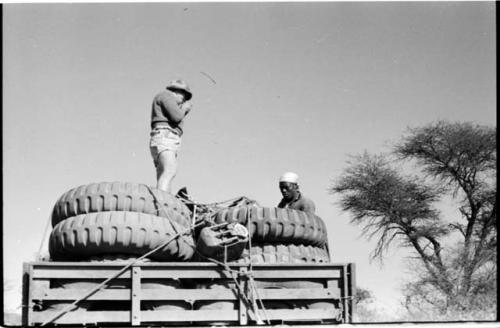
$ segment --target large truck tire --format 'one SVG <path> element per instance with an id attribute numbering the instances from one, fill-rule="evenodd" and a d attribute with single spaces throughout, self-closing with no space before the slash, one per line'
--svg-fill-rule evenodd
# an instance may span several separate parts
<path id="1" fill-rule="evenodd" d="M 308 263 L 317 264 L 330 262 L 330 258 L 327 250 L 323 247 L 318 247 L 307 245 L 281 244 L 252 244 L 252 246 L 249 254 L 248 248 L 245 249 L 241 258 L 230 263 L 249 263 L 251 258 L 252 264 L 261 264 L 265 263 L 280 264 L 284 263 L 287 264 Z"/>
<path id="2" fill-rule="evenodd" d="M 53 227 L 60 222 L 68 218 L 82 214 L 110 211 L 124 211 L 145 213 L 167 218 L 183 226 L 188 227 L 190 223 L 191 213 L 184 203 L 179 199 L 171 194 L 144 184 L 124 182 L 102 182 L 84 185 L 74 188 L 64 193 L 57 201 L 52 212 L 52 225 Z"/>
<path id="3" fill-rule="evenodd" d="M 327 230 L 325 225 L 321 218 L 311 213 L 291 209 L 273 208 L 253 206 L 239 206 L 221 210 L 216 213 L 214 219 L 215 223 L 232 222 L 237 222 L 247 227 L 252 239 L 257 242 L 272 242 L 321 246 L 327 244 Z"/>
<path id="4" fill-rule="evenodd" d="M 319 247 L 307 245 L 281 244 L 272 244 L 268 243 L 262 244 L 258 244 L 252 243 L 251 251 L 248 250 L 248 245 L 243 251 L 242 255 L 239 259 L 232 261 L 227 261 L 227 263 L 234 264 L 250 264 L 250 258 L 253 264 L 264 264 L 268 263 L 273 264 L 287 264 L 310 263 L 315 264 L 330 263 L 330 257 L 328 251 L 325 247 Z M 206 262 L 211 260 L 197 253 L 193 256 L 192 261 Z"/>
<path id="5" fill-rule="evenodd" d="M 178 224 L 161 217 L 137 212 L 111 211 L 78 215 L 64 220 L 55 226 L 50 236 L 49 243 L 49 252 L 53 260 L 60 261 L 76 261 L 90 258 L 96 256 L 119 254 L 142 255 L 154 249 L 174 237 L 177 233 L 186 231 L 186 229 Z M 150 259 L 161 261 L 188 261 L 193 255 L 195 246 L 193 238 L 190 234 L 175 238 L 168 244 L 149 256 Z"/>

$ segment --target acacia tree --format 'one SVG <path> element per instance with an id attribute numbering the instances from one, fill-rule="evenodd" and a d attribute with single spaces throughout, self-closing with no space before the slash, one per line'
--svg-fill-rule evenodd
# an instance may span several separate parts
<path id="1" fill-rule="evenodd" d="M 423 127 L 410 129 L 387 155 L 371 155 L 367 153 L 353 157 L 339 179 L 333 183 L 330 192 L 339 194 L 341 207 L 352 214 L 351 223 L 362 226 L 362 232 L 370 238 L 377 236 L 378 241 L 371 255 L 373 259 L 382 259 L 385 251 L 396 242 L 400 246 L 410 248 L 421 265 L 418 279 L 408 284 L 405 289 L 410 303 L 412 298 L 429 303 L 443 311 L 452 306 L 464 310 L 478 305 L 484 295 L 496 295 L 496 287 L 496 128 L 469 123 L 452 123 L 441 121 Z M 450 221 L 443 217 L 436 208 L 438 201 L 447 193 L 458 202 L 458 217 Z M 392 165 L 413 160 L 417 174 L 412 175 L 404 174 L 404 170 Z M 443 243 L 456 232 L 461 240 L 450 247 L 444 247 Z"/>

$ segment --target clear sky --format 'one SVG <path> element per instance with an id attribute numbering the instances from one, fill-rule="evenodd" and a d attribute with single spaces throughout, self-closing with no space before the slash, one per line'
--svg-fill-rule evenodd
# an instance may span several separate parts
<path id="1" fill-rule="evenodd" d="M 385 151 L 388 143 L 396 140 L 410 126 L 418 126 L 441 119 L 496 125 L 495 2 L 378 3 L 321 2 L 312 3 L 9 4 L 3 6 L 3 232 L 4 278 L 12 289 L 4 293 L 6 310 L 20 306 L 22 262 L 33 260 L 55 201 L 65 191 L 83 184 L 106 181 L 130 181 L 155 185 L 155 173 L 148 147 L 151 99 L 173 78 L 181 77 L 189 82 L 193 91 L 193 109 L 186 121 L 178 173 L 174 183 L 174 190 L 186 185 L 196 201 L 207 203 L 245 195 L 265 206 L 275 206 L 280 199 L 277 179 L 285 170 L 299 173 L 302 192 L 315 201 L 318 214 L 327 224 L 333 262 L 356 262 L 358 286 L 371 289 L 382 305 L 393 306 L 401 295 L 399 289 L 406 276 L 403 261 L 406 251 L 391 251 L 383 267 L 369 262 L 369 254 L 375 243 L 360 237 L 360 229 L 349 225 L 349 215 L 341 211 L 336 197 L 328 194 L 327 188 L 346 166 L 347 154 Z"/>

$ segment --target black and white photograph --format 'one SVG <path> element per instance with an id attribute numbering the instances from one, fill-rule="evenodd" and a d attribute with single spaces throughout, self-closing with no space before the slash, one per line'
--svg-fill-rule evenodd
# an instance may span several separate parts
<path id="1" fill-rule="evenodd" d="M 494 1 L 424 1 L 132 2 L 10 3 L 2 4 L 3 272 L 3 326 L 134 327 L 358 327 L 384 325 L 392 327 L 499 327 L 497 290 L 496 5 Z"/>

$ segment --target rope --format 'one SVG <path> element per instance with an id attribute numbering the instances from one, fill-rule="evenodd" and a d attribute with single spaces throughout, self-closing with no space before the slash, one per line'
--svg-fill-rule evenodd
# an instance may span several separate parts
<path id="1" fill-rule="evenodd" d="M 198 255 L 199 255 L 209 261 L 220 266 L 224 267 L 224 269 L 230 273 L 231 273 L 231 277 L 240 291 L 241 290 L 243 289 L 235 277 L 234 274 L 240 274 L 241 272 L 237 270 L 231 269 L 227 263 L 221 262 L 215 259 L 211 258 L 208 257 L 196 251 Z M 247 303 L 249 305 L 251 305 L 251 302 L 244 293 L 242 295 L 244 299 Z"/>
<path id="2" fill-rule="evenodd" d="M 250 267 L 249 271 L 245 274 L 248 278 L 249 284 L 251 289 L 250 291 L 252 296 L 250 300 L 245 294 L 241 294 L 244 300 L 254 313 L 257 320 L 257 324 L 263 324 L 263 320 L 261 319 L 259 314 L 258 307 L 255 301 L 254 294 L 256 295 L 258 300 L 260 303 L 266 318 L 267 323 L 270 324 L 270 320 L 269 319 L 264 305 L 259 295 L 253 279 L 253 269 L 251 265 L 251 254 L 250 257 Z M 200 256 L 205 259 L 222 267 L 231 274 L 231 277 L 235 284 L 238 290 L 244 290 L 242 286 L 235 277 L 235 274 L 241 274 L 241 272 L 230 268 L 227 262 L 227 244 L 224 247 L 224 262 L 221 262 L 213 258 L 208 257 L 201 253 L 195 248 L 195 252 Z M 249 242 L 251 246 L 251 238 L 249 238 Z"/>
<path id="3" fill-rule="evenodd" d="M 211 203 L 201 203 L 195 202 L 189 199 L 180 199 L 185 203 L 191 204 L 193 205 L 204 206 L 208 207 L 217 206 L 228 203 L 233 202 L 241 198 L 242 197 L 234 197 L 236 198 L 229 199 L 224 201 Z"/>
<path id="4" fill-rule="evenodd" d="M 195 203 L 193 211 L 193 215 L 191 221 L 192 230 L 194 230 L 194 229 L 196 222 L 196 214 L 197 206 Z"/>
<path id="5" fill-rule="evenodd" d="M 242 294 L 243 298 L 251 308 L 254 313 L 256 318 L 257 324 L 263 324 L 263 321 L 259 314 L 258 307 L 256 303 L 255 296 L 261 306 L 263 312 L 266 318 L 267 323 L 271 324 L 269 317 L 263 302 L 259 294 L 253 279 L 253 270 L 251 252 L 251 236 L 249 236 L 249 269 L 246 274 L 250 287 L 251 296 L 251 300 L 244 294 Z M 195 249 L 196 253 L 207 260 L 216 264 L 223 267 L 227 271 L 231 273 L 231 277 L 239 290 L 244 290 L 240 284 L 234 276 L 234 274 L 241 274 L 241 272 L 230 268 L 226 261 L 227 257 L 227 246 L 231 246 L 227 244 L 224 248 L 224 261 L 226 262 L 221 262 L 215 259 L 205 256 Z M 250 234 L 250 221 L 247 213 L 247 229 Z"/>
<path id="6" fill-rule="evenodd" d="M 40 245 L 38 252 L 36 256 L 36 260 L 38 261 L 41 259 L 40 256 L 43 246 L 45 239 L 46 241 L 49 225 L 50 227 L 51 220 L 51 216 L 49 216 L 46 224 L 45 228 Z"/>
<path id="7" fill-rule="evenodd" d="M 223 266 L 231 275 L 231 277 L 238 288 L 238 290 L 244 290 L 235 277 L 234 272 L 240 274 L 240 272 L 235 270 L 231 269 L 226 262 L 221 262 L 211 258 L 207 257 L 196 250 L 196 247 L 193 247 L 196 253 L 207 259 L 212 262 Z M 187 200 L 195 205 L 193 212 L 193 218 L 197 217 L 196 216 L 196 206 L 206 206 L 212 213 L 216 211 L 211 210 L 211 206 L 215 206 L 218 204 L 222 204 L 234 201 L 242 197 L 238 197 L 236 198 L 221 202 L 209 204 L 200 204 Z M 258 313 L 258 309 L 255 303 L 255 301 L 251 302 L 244 293 L 242 295 L 247 304 L 251 306 L 259 324 L 262 324 L 262 320 Z M 153 196 L 160 205 L 168 218 L 168 213 L 162 203 L 158 201 L 158 197 L 156 197 L 152 189 L 148 186 L 146 186 L 149 190 Z M 227 248 L 228 247 L 224 246 L 224 260 L 226 261 L 227 257 Z M 251 275 L 249 279 L 252 288 L 256 291 L 255 287 L 252 283 Z M 262 301 L 261 300 L 261 304 L 265 312 L 265 310 Z M 197 224 L 204 224 L 203 220 Z M 215 226 L 221 226 L 225 224 L 220 224 Z M 246 222 L 249 222 L 248 218 Z M 250 275 L 252 272 L 250 269 Z M 270 323 L 269 319 L 267 323 Z M 251 264 L 251 257 L 250 262 Z M 184 237 L 180 236 L 182 238 Z M 248 239 L 251 240 L 251 238 Z"/>
<path id="8" fill-rule="evenodd" d="M 263 302 L 258 292 L 256 287 L 255 282 L 253 279 L 253 274 L 252 253 L 251 255 L 252 242 L 250 228 L 250 218 L 248 217 L 248 213 L 247 211 L 246 219 L 246 223 L 249 236 L 248 248 L 249 252 L 249 273 L 250 271 L 249 284 L 250 285 L 252 292 L 252 296 L 255 292 L 255 295 L 260 304 L 267 322 L 269 324 L 270 324 L 270 320 Z M 262 323 L 262 320 L 257 313 L 257 319 L 261 321 Z M 256 304 L 254 306 L 258 307 L 256 305 Z"/>

